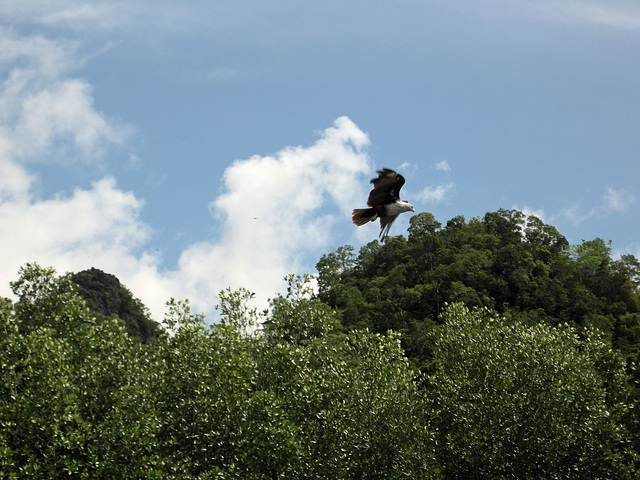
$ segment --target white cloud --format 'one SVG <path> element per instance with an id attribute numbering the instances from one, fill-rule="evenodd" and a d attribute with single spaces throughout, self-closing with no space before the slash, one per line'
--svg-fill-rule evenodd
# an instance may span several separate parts
<path id="1" fill-rule="evenodd" d="M 2 145 L 8 142 L 0 133 L 0 206 L 4 201 L 11 200 L 23 202 L 27 200 L 29 195 L 29 191 L 34 180 L 34 176 L 30 174 L 20 165 L 9 158 L 3 151 Z"/>
<path id="2" fill-rule="evenodd" d="M 51 161 L 52 151 L 68 153 L 68 161 L 80 159 L 93 162 L 107 146 L 124 142 L 130 129 L 104 116 L 93 107 L 92 89 L 85 81 L 64 76 L 78 63 L 75 46 L 68 42 L 47 39 L 39 35 L 22 37 L 0 28 L 0 65 L 5 76 L 0 86 L 0 286 L 3 295 L 9 295 L 8 284 L 20 266 L 31 261 L 53 266 L 59 271 L 78 270 L 94 265 L 113 271 L 134 275 L 139 271 L 154 269 L 158 259 L 142 250 L 151 237 L 151 229 L 138 220 L 143 203 L 132 193 L 118 190 L 114 178 L 106 177 L 93 183 L 90 189 L 77 189 L 70 195 L 60 195 L 44 200 L 35 197 L 32 188 L 35 181 L 46 181 L 28 170 L 29 161 Z"/>
<path id="3" fill-rule="evenodd" d="M 369 159 L 364 151 L 369 142 L 367 135 L 346 117 L 340 117 L 312 146 L 286 148 L 272 156 L 257 156 L 233 163 L 224 173 L 224 192 L 209 205 L 216 220 L 221 223 L 221 238 L 202 242 L 186 248 L 179 260 L 180 275 L 200 302 L 212 302 L 215 294 L 222 288 L 244 286 L 255 292 L 262 302 L 277 290 L 284 275 L 297 270 L 304 254 L 329 245 L 331 227 L 338 218 L 348 219 L 352 208 L 367 196 L 361 187 L 362 174 L 370 171 Z M 338 207 L 339 217 L 325 210 L 326 206 Z M 205 309 L 206 305 L 199 303 L 199 307 Z"/>
<path id="4" fill-rule="evenodd" d="M 12 169 L 11 163 L 16 161 L 35 160 L 41 161 L 63 154 L 67 158 L 72 156 L 87 159 L 96 159 L 106 145 L 123 143 L 132 132 L 132 128 L 105 117 L 93 108 L 93 94 L 91 86 L 81 79 L 64 77 L 68 72 L 82 63 L 78 58 L 77 44 L 73 42 L 48 39 L 39 35 L 22 37 L 0 28 L 0 67 L 6 68 L 7 74 L 0 87 L 0 162 L 4 163 L 3 169 Z"/>
<path id="5" fill-rule="evenodd" d="M 221 238 L 196 243 L 185 249 L 174 271 L 159 270 L 160 258 L 148 252 L 153 230 L 138 219 L 144 203 L 132 193 L 119 190 L 113 178 L 107 177 L 94 183 L 89 190 L 76 189 L 69 198 L 58 197 L 39 202 L 30 197 L 25 201 L 5 201 L 0 204 L 0 266 L 0 282 L 5 290 L 20 266 L 29 261 L 54 266 L 59 272 L 80 270 L 93 266 L 115 274 L 148 306 L 157 319 L 162 318 L 165 301 L 171 297 L 190 298 L 195 309 L 211 313 L 217 295 L 223 288 L 244 286 L 255 292 L 261 305 L 279 289 L 283 276 L 300 268 L 303 255 L 330 246 L 330 230 L 336 221 L 348 221 L 351 209 L 364 196 L 362 176 L 372 169 L 364 150 L 369 142 L 367 135 L 346 117 L 341 117 L 311 147 L 286 148 L 274 155 L 237 161 L 227 168 L 224 177 L 225 191 L 211 203 L 211 209 L 220 226 Z"/>
<path id="6" fill-rule="evenodd" d="M 0 64 L 10 65 L 11 69 L 6 79 L 3 83 L 2 88 L 10 93 L 17 94 L 24 91 L 29 87 L 40 87 L 53 79 L 57 78 L 79 64 L 79 60 L 76 54 L 79 44 L 75 41 L 59 39 L 54 41 L 40 35 L 20 36 L 11 30 L 0 26 Z"/>
<path id="7" fill-rule="evenodd" d="M 56 268 L 59 272 L 78 271 L 93 266 L 114 274 L 148 306 L 157 320 L 162 318 L 165 301 L 171 297 L 190 298 L 196 310 L 210 312 L 216 301 L 216 296 L 223 288 L 244 286 L 255 292 L 262 304 L 279 289 L 283 276 L 300 268 L 304 254 L 329 247 L 331 227 L 338 221 L 349 221 L 351 209 L 366 196 L 361 176 L 372 171 L 366 149 L 369 143 L 368 136 L 346 117 L 339 117 L 310 147 L 288 147 L 271 156 L 257 156 L 234 162 L 224 173 L 224 191 L 209 206 L 219 226 L 219 237 L 190 245 L 183 252 L 174 270 L 161 270 L 159 254 L 152 253 L 153 230 L 139 218 L 144 202 L 133 193 L 120 190 L 114 178 L 108 176 L 94 182 L 91 187 L 44 199 L 36 198 L 32 190 L 33 181 L 46 181 L 27 170 L 31 161 L 51 161 L 51 151 L 64 152 L 69 161 L 93 160 L 111 145 L 124 143 L 131 129 L 111 120 L 94 108 L 92 87 L 85 81 L 65 76 L 74 64 L 75 49 L 41 37 L 17 37 L 0 30 L 0 44 L 9 45 L 14 53 L 0 55 L 7 73 L 0 92 L 0 141 L 0 295 L 10 295 L 8 285 L 21 265 L 33 261 Z M 50 53 L 57 55 L 58 67 L 48 64 L 45 58 Z"/>
<path id="8" fill-rule="evenodd" d="M 65 269 L 86 264 L 87 259 L 105 259 L 115 252 L 120 254 L 125 250 L 132 252 L 139 248 L 149 239 L 151 231 L 148 227 L 138 222 L 137 218 L 143 203 L 132 194 L 115 189 L 115 179 L 107 177 L 94 183 L 90 190 L 75 190 L 70 198 L 59 197 L 43 201 L 17 202 L 5 202 L 0 205 L 0 233 L 3 245 L 0 263 L 14 273 L 21 264 L 33 260 Z"/>
<path id="9" fill-rule="evenodd" d="M 543 210 L 540 209 L 536 210 L 530 207 L 526 206 L 525 206 L 521 209 L 516 206 L 512 207 L 517 210 L 519 210 L 523 213 L 528 217 L 530 216 L 534 216 L 546 223 L 545 216 Z"/>
<path id="10" fill-rule="evenodd" d="M 438 203 L 442 202 L 449 195 L 455 190 L 455 183 L 451 182 L 434 185 L 429 185 L 415 195 L 415 198 L 419 201 Z M 434 167 L 437 171 L 441 171 L 448 175 L 450 174 L 451 169 L 449 163 L 443 160 L 435 163 Z"/>
<path id="11" fill-rule="evenodd" d="M 636 202 L 635 196 L 623 189 L 615 189 L 609 185 L 606 189 L 604 197 L 606 208 L 611 211 L 619 212 L 623 212 Z"/>
<path id="12" fill-rule="evenodd" d="M 635 30 L 640 29 L 640 7 L 637 2 L 629 0 L 554 0 L 530 2 L 530 7 L 540 15 L 546 19 L 565 22 L 577 22 L 617 28 Z"/>
<path id="13" fill-rule="evenodd" d="M 444 173 L 449 174 L 451 170 L 450 166 L 447 161 L 440 161 L 435 164 L 435 169 L 441 171 L 446 172 Z"/>
<path id="14" fill-rule="evenodd" d="M 432 185 L 425 188 L 420 192 L 416 196 L 417 199 L 427 202 L 433 202 L 435 203 L 442 202 L 448 194 L 449 194 L 455 189 L 455 185 L 452 181 L 446 184 Z"/>
<path id="15" fill-rule="evenodd" d="M 576 226 L 593 217 L 603 217 L 615 213 L 622 213 L 628 210 L 631 206 L 637 202 L 637 198 L 625 189 L 617 189 L 607 186 L 601 200 L 598 204 L 587 209 L 583 208 L 580 203 L 574 203 L 562 209 L 561 214 Z"/>
<path id="16" fill-rule="evenodd" d="M 21 148 L 14 153 L 22 157 L 33 157 L 43 151 L 60 148 L 60 143 L 66 146 L 65 150 L 69 152 L 69 147 L 83 158 L 88 158 L 100 153 L 101 147 L 106 144 L 121 144 L 131 132 L 130 127 L 120 126 L 108 120 L 92 107 L 92 89 L 86 82 L 74 79 L 54 83 L 47 88 L 30 95 L 23 101 L 21 115 L 14 128 L 13 134 Z"/>
<path id="17" fill-rule="evenodd" d="M 86 25 L 101 25 L 103 29 L 108 26 L 113 26 L 114 22 L 114 18 L 118 9 L 115 4 L 101 4 L 103 5 L 84 3 L 84 1 L 81 5 L 75 4 L 64 5 L 46 13 L 42 14 L 42 9 L 39 19 L 42 23 L 52 25 L 67 25 L 71 26 Z"/>
<path id="18" fill-rule="evenodd" d="M 133 27 L 136 21 L 140 27 L 142 14 L 145 10 L 150 17 L 155 10 L 162 9 L 158 6 L 151 11 L 142 4 L 136 7 L 136 1 L 124 2 L 79 2 L 75 0 L 58 0 L 54 2 L 43 2 L 35 0 L 25 0 L 18 2 L 2 2 L 3 15 L 15 22 L 27 23 L 50 27 L 62 27 L 80 32 L 87 31 L 94 31 L 102 29 L 115 29 L 125 25 Z"/>
<path id="19" fill-rule="evenodd" d="M 597 209 L 593 208 L 587 211 L 584 210 L 579 203 L 575 202 L 570 205 L 561 209 L 561 215 L 568 219 L 572 223 L 577 226 L 590 218 L 596 213 Z"/>

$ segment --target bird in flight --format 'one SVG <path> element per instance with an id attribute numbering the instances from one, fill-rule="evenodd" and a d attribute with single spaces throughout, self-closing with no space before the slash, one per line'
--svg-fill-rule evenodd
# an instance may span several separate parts
<path id="1" fill-rule="evenodd" d="M 369 195 L 367 202 L 369 208 L 353 210 L 352 222 L 357 226 L 361 226 L 371 221 L 376 221 L 379 217 L 381 229 L 379 237 L 381 238 L 388 235 L 391 225 L 398 216 L 400 214 L 408 211 L 415 212 L 414 207 L 406 201 L 400 200 L 399 193 L 401 188 L 404 184 L 405 180 L 403 176 L 390 169 L 385 168 L 382 170 L 377 171 L 378 177 L 370 181 L 374 186 Z"/>

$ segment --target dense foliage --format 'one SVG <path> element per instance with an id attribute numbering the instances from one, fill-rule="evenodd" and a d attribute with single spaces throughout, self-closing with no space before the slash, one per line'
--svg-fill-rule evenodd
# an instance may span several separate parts
<path id="1" fill-rule="evenodd" d="M 203 316 L 191 313 L 188 302 L 169 300 L 164 327 L 152 342 L 143 343 L 130 334 L 118 315 L 104 314 L 100 319 L 79 293 L 75 277 L 33 264 L 25 265 L 11 286 L 18 301 L 0 300 L 0 478 L 318 479 L 486 479 L 527 478 L 630 479 L 636 476 L 639 448 L 633 361 L 638 350 L 638 263 L 631 255 L 612 261 L 608 246 L 599 239 L 572 248 L 553 228 L 514 212 L 502 211 L 468 223 L 458 217 L 443 228 L 427 213 L 413 217 L 408 240 L 399 237 L 368 245 L 356 256 L 350 247 L 341 247 L 319 261 L 318 294 L 312 293 L 309 277 L 289 276 L 287 293 L 275 297 L 264 314 L 249 306 L 252 294 L 245 290 L 220 292 L 220 321 L 207 327 Z"/>
<path id="2" fill-rule="evenodd" d="M 442 317 L 444 324 L 435 334 L 436 371 L 430 377 L 429 389 L 436 405 L 433 423 L 439 439 L 438 456 L 448 478 L 512 478 L 529 479 L 572 478 L 625 478 L 633 469 L 634 454 L 628 444 L 632 436 L 624 424 L 633 410 L 626 392 L 624 369 L 597 332 L 590 332 L 581 340 L 567 324 L 552 327 L 542 324 L 528 326 L 490 313 L 485 309 L 469 310 L 460 303 L 446 308 Z"/>
<path id="3" fill-rule="evenodd" d="M 301 478 L 416 478 L 427 472 L 437 473 L 433 450 L 434 442 L 425 411 L 426 400 L 416 381 L 395 334 L 380 335 L 362 331 L 341 333 L 332 310 L 308 296 L 307 282 L 291 276 L 289 295 L 275 297 L 266 326 L 259 330 L 258 315 L 245 304 L 252 295 L 244 290 L 220 294 L 222 321 L 206 329 L 201 316 L 191 314 L 187 302 L 171 300 L 165 324 L 168 332 L 149 345 L 132 339 L 116 319 L 96 323 L 67 276 L 57 277 L 51 269 L 28 264 L 12 287 L 19 300 L 15 305 L 2 299 L 0 324 L 0 478 L 231 478 L 242 479 Z"/>
<path id="4" fill-rule="evenodd" d="M 486 307 L 525 323 L 555 325 L 566 323 L 579 330 L 590 327 L 599 329 L 627 359 L 630 366 L 638 361 L 640 352 L 640 262 L 631 255 L 623 255 L 617 260 L 612 260 L 610 246 L 599 238 L 573 246 L 553 227 L 515 210 L 501 210 L 467 222 L 463 217 L 454 217 L 444 227 L 428 212 L 411 217 L 408 237 L 389 237 L 383 245 L 375 241 L 362 248 L 357 256 L 349 245 L 323 256 L 318 263 L 320 299 L 339 310 L 344 325 L 384 332 L 390 329 L 403 333 L 403 344 L 408 356 L 423 362 L 432 358 L 427 333 L 438 322 L 438 318 L 447 303 L 461 302 L 470 307 Z"/>

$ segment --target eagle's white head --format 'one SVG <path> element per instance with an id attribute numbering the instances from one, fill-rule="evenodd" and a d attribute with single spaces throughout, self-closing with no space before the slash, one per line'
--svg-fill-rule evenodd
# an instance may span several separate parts
<path id="1" fill-rule="evenodd" d="M 403 201 L 397 200 L 399 201 L 394 202 L 386 206 L 387 215 L 398 215 L 402 213 L 412 211 L 410 212 L 415 212 L 414 208 L 409 202 Z"/>

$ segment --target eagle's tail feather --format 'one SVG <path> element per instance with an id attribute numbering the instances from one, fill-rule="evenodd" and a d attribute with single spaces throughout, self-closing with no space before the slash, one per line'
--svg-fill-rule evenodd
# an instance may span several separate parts
<path id="1" fill-rule="evenodd" d="M 355 225 L 360 226 L 364 225 L 370 221 L 374 221 L 378 218 L 373 208 L 368 208 L 366 209 L 354 209 L 352 215 L 352 221 Z"/>

